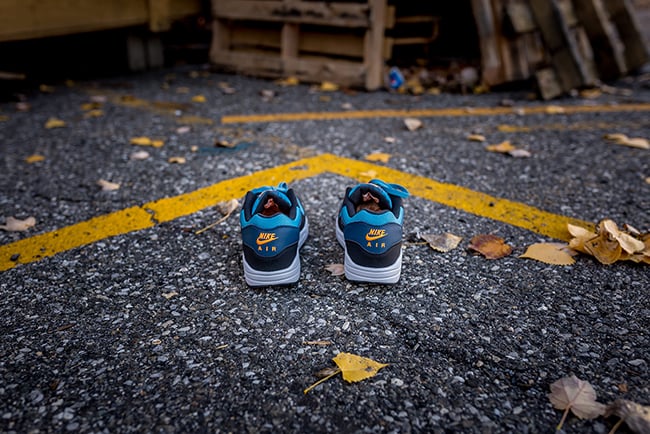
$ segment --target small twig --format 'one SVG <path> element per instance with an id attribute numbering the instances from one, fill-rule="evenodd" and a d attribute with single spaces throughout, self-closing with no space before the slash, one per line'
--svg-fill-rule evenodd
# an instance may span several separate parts
<path id="1" fill-rule="evenodd" d="M 226 220 L 232 213 L 232 212 L 227 213 L 225 216 L 213 223 L 195 232 L 196 236 L 212 228 Z"/>
<path id="2" fill-rule="evenodd" d="M 335 372 L 319 380 L 304 390 L 304 394 L 306 394 L 313 389 L 322 383 L 326 381 L 334 376 L 339 374 L 342 371 L 338 368 Z"/>

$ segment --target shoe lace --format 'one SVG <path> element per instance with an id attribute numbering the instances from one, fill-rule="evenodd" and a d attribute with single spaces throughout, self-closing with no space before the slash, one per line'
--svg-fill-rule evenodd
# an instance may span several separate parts
<path id="1" fill-rule="evenodd" d="M 389 184 L 382 180 L 378 179 L 373 179 L 369 182 L 380 187 L 390 195 L 402 198 L 405 198 L 409 196 L 408 190 L 404 187 L 398 184 Z"/>

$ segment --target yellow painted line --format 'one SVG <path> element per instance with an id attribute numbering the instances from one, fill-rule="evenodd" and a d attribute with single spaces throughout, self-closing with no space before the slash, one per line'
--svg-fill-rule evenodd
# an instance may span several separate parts
<path id="1" fill-rule="evenodd" d="M 522 107 L 473 107 L 426 109 L 363 110 L 355 111 L 285 113 L 265 114 L 234 115 L 224 116 L 220 119 L 222 124 L 274 122 L 290 122 L 314 120 L 342 120 L 376 118 L 427 117 L 456 117 L 479 116 L 491 116 L 513 114 L 523 115 L 544 114 L 552 114 L 603 113 L 644 111 L 650 111 L 650 104 L 637 104 L 605 105 L 575 106 L 548 106 Z"/>
<path id="2" fill-rule="evenodd" d="M 580 220 L 550 213 L 528 205 L 496 197 L 451 184 L 444 183 L 371 163 L 340 157 L 330 154 L 323 154 L 225 181 L 192 192 L 147 203 L 139 207 L 133 207 L 100 216 L 66 227 L 0 246 L 0 271 L 8 270 L 20 263 L 30 263 L 107 238 L 151 227 L 161 222 L 165 222 L 189 215 L 225 200 L 243 197 L 247 191 L 262 185 L 275 185 L 283 181 L 288 183 L 325 173 L 332 173 L 364 182 L 375 177 L 390 183 L 398 183 L 406 187 L 413 195 L 474 214 L 523 228 L 549 237 L 567 241 L 569 237 L 566 227 L 567 223 L 593 228 L 591 224 Z M 333 204 L 331 209 L 336 210 L 337 206 Z"/>

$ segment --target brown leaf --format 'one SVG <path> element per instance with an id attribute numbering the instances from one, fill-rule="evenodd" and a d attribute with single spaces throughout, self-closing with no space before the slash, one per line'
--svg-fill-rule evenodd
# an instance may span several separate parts
<path id="1" fill-rule="evenodd" d="M 231 200 L 219 202 L 216 206 L 220 213 L 225 216 L 228 215 L 228 216 L 236 210 L 238 209 L 239 205 L 239 201 L 236 199 L 231 199 Z"/>
<path id="2" fill-rule="evenodd" d="M 650 149 L 650 142 L 648 139 L 639 137 L 635 138 L 631 138 L 624 134 L 618 133 L 605 134 L 605 139 L 609 140 L 617 144 L 636 148 L 643 149 Z"/>
<path id="3" fill-rule="evenodd" d="M 65 121 L 52 117 L 53 118 L 49 118 L 45 125 L 45 128 L 48 129 L 61 128 L 66 126 L 66 125 Z"/>
<path id="4" fill-rule="evenodd" d="M 299 84 L 300 83 L 298 78 L 294 76 L 290 76 L 283 79 L 276 80 L 275 83 L 281 86 L 295 86 Z"/>
<path id="5" fill-rule="evenodd" d="M 186 162 L 186 158 L 181 156 L 173 156 L 168 158 L 168 162 L 171 164 L 185 164 Z"/>
<path id="6" fill-rule="evenodd" d="M 339 87 L 338 85 L 332 82 L 328 81 L 323 81 L 318 89 L 323 92 L 329 92 L 336 91 L 340 88 Z"/>
<path id="7" fill-rule="evenodd" d="M 469 248 L 482 254 L 488 259 L 498 259 L 507 256 L 512 253 L 512 248 L 508 245 L 505 242 L 502 238 L 492 234 L 482 234 L 473 237 L 470 241 Z"/>
<path id="8" fill-rule="evenodd" d="M 607 406 L 604 416 L 608 417 L 612 415 L 616 415 L 622 419 L 632 431 L 638 434 L 645 434 L 650 433 L 650 407 L 641 405 L 631 401 L 622 399 L 618 399 Z"/>
<path id="9" fill-rule="evenodd" d="M 463 238 L 450 233 L 444 233 L 442 234 L 418 234 L 420 238 L 424 240 L 428 243 L 431 248 L 437 251 L 445 253 L 450 251 L 456 248 L 462 239 Z"/>
<path id="10" fill-rule="evenodd" d="M 550 387 L 551 392 L 548 397 L 555 409 L 566 410 L 557 428 L 559 432 L 570 409 L 578 418 L 585 419 L 592 419 L 604 414 L 606 406 L 596 401 L 596 393 L 592 386 L 587 382 L 579 379 L 574 375 L 555 381 Z"/>
<path id="11" fill-rule="evenodd" d="M 518 149 L 513 145 L 512 145 L 510 141 L 506 140 L 498 144 L 490 145 L 488 145 L 485 149 L 491 152 L 504 153 L 508 153 L 516 149 Z"/>
<path id="12" fill-rule="evenodd" d="M 25 231 L 30 228 L 35 226 L 36 222 L 35 218 L 31 216 L 23 220 L 18 219 L 11 216 L 7 217 L 4 225 L 0 225 L 0 229 L 11 232 L 20 232 Z"/>
<path id="13" fill-rule="evenodd" d="M 24 159 L 26 163 L 30 164 L 43 161 L 45 160 L 45 156 L 38 154 L 33 154 Z"/>
<path id="14" fill-rule="evenodd" d="M 478 134 L 471 134 L 467 136 L 467 139 L 471 141 L 481 142 L 485 142 L 486 141 L 486 137 L 482 135 Z"/>
<path id="15" fill-rule="evenodd" d="M 374 152 L 365 156 L 365 159 L 369 161 L 376 162 L 388 163 L 391 157 L 391 154 L 387 153 L 378 152 Z"/>
<path id="16" fill-rule="evenodd" d="M 196 95 L 191 98 L 192 103 L 193 102 L 198 103 L 205 103 L 207 100 L 205 96 L 203 95 Z"/>
<path id="17" fill-rule="evenodd" d="M 564 249 L 568 247 L 566 244 L 558 243 L 538 243 L 529 245 L 525 253 L 519 256 L 521 258 L 525 258 L 534 259 L 548 264 L 557 265 L 571 265 L 575 263 L 575 261 L 570 253 L 566 252 Z"/>

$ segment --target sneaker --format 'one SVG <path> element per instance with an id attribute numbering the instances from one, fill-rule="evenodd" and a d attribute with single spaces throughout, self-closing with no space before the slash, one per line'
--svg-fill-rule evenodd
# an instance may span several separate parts
<path id="1" fill-rule="evenodd" d="M 336 238 L 345 250 L 344 269 L 347 280 L 389 284 L 398 282 L 401 273 L 402 251 L 401 247 L 404 210 L 402 206 L 402 200 L 410 195 L 402 185 L 388 184 L 376 178 L 367 183 L 358 185 L 353 188 L 348 187 L 338 217 L 336 227 Z"/>
<path id="2" fill-rule="evenodd" d="M 264 286 L 289 284 L 297 282 L 300 276 L 300 264 L 299 251 L 308 236 L 308 223 L 303 206 L 292 190 L 283 182 L 276 187 L 265 186 L 249 191 L 246 195 L 240 216 L 240 220 L 243 244 L 243 263 L 245 279 L 249 286 Z"/>

